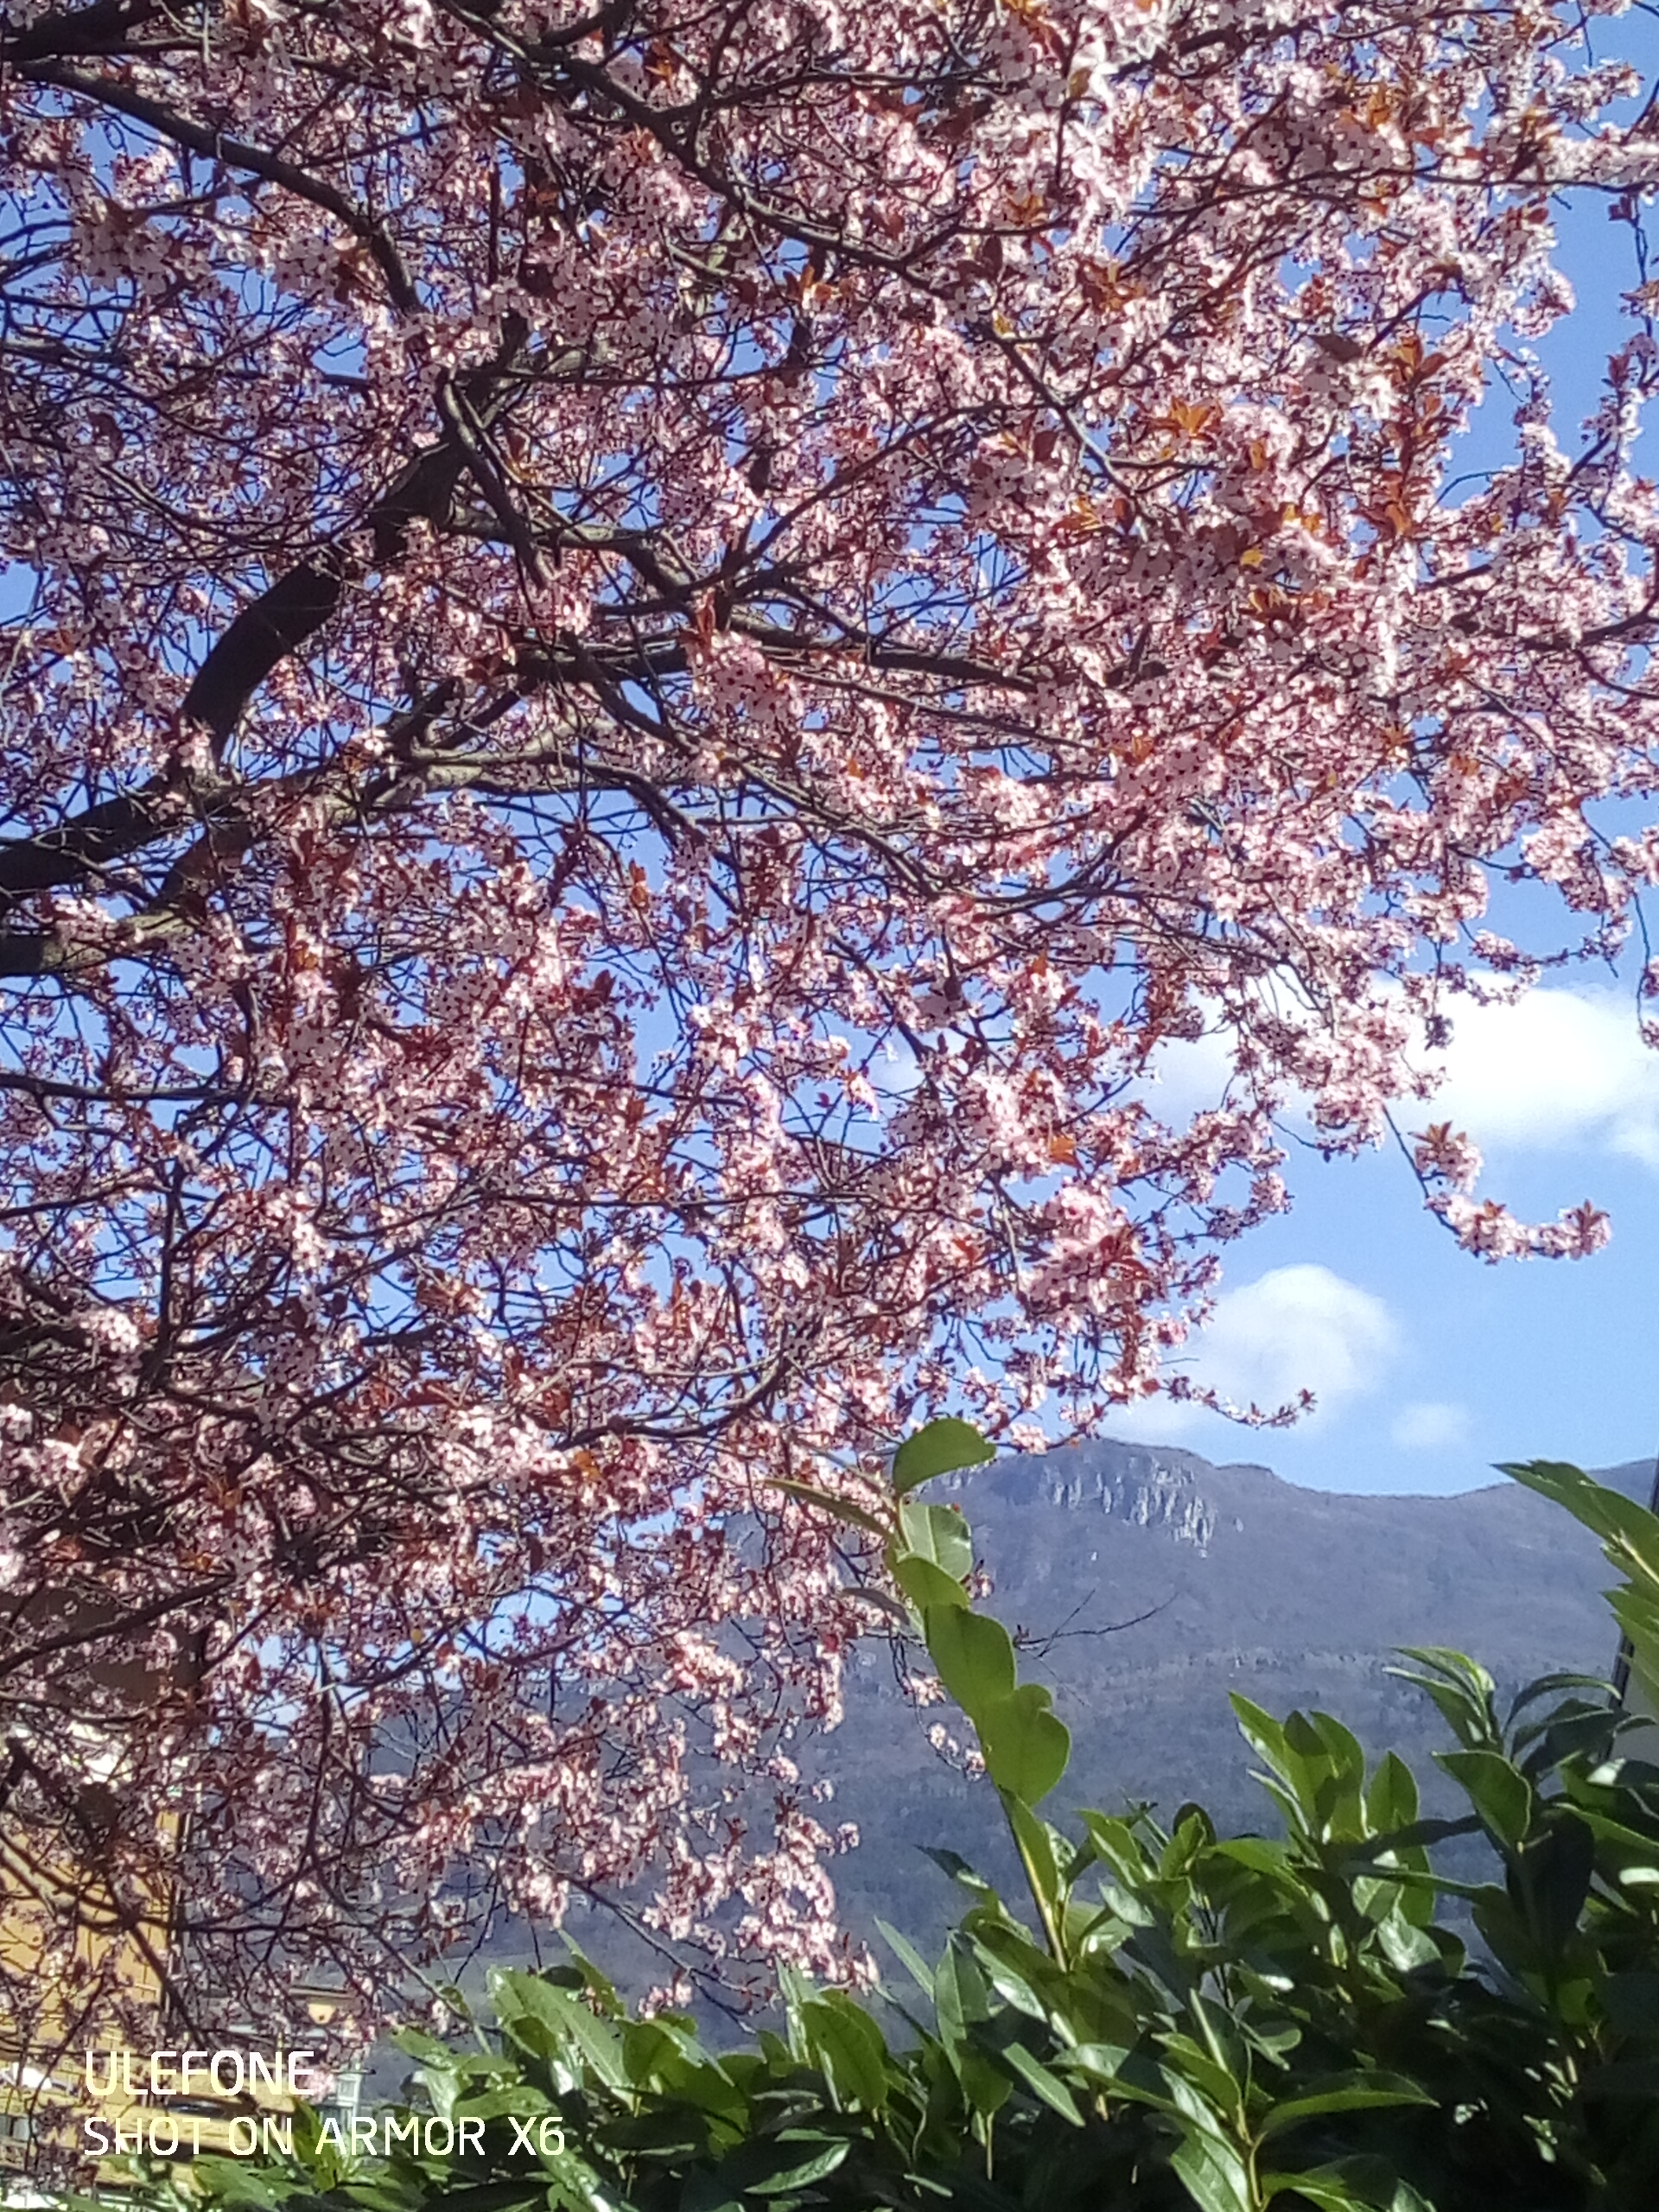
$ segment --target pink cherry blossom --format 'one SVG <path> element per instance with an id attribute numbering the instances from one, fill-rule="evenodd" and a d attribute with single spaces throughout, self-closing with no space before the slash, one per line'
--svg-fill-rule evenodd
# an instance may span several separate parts
<path id="1" fill-rule="evenodd" d="M 1541 882 L 1587 954 L 1618 950 L 1656 874 L 1655 486 L 1631 462 L 1659 353 L 1633 325 L 1588 430 L 1556 418 L 1531 345 L 1572 308 L 1553 257 L 1553 194 L 1639 194 L 1659 154 L 1629 71 L 1588 63 L 1584 16 L 1543 7 L 1287 10 L 1253 0 L 753 0 L 589 10 L 577 0 L 226 0 L 184 35 L 158 0 L 29 1 L 0 29 L 4 803 L 0 856 L 0 1526 L 7 1846 L 39 1867 L 94 1866 L 100 1906 L 131 1927 L 176 1874 L 183 2012 L 276 2018 L 293 1972 L 327 1969 L 369 2016 L 503 1910 L 554 1921 L 572 1897 L 626 1901 L 664 1970 L 862 1972 L 838 1930 L 810 1739 L 839 1716 L 842 1656 L 871 1624 L 862 1536 L 768 1482 L 844 1484 L 907 1423 L 949 1403 L 1007 1436 L 1084 1427 L 1149 1390 L 1216 1283 L 1216 1249 L 1288 1203 L 1274 1114 L 1302 1097 L 1329 1152 L 1378 1142 L 1466 993 L 1525 984 L 1535 954 L 1488 926 L 1495 881 Z M 1593 1206 L 1536 1228 L 1471 1192 L 1472 1152 L 1451 1131 L 1418 1154 L 1430 1205 L 1478 1256 L 1581 1255 L 1607 1233 Z M 1205 1112 L 1160 1111 L 1157 1048 L 1222 1027 L 1231 1060 Z M 11 1978 L 14 2018 L 52 1978 L 97 1994 L 46 1882 L 44 1977 Z M 1508 458 L 1471 477 L 1458 443 L 1477 409 L 1516 418 Z"/>

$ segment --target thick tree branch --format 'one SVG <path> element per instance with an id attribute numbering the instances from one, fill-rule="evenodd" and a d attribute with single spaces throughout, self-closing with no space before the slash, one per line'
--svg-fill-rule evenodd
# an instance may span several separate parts
<path id="1" fill-rule="evenodd" d="M 71 56 L 88 58 L 119 50 L 133 33 L 153 22 L 159 10 L 154 0 L 97 0 L 92 6 L 63 14 L 47 15 L 0 35 L 0 58 L 16 69 L 30 63 Z"/>
<path id="2" fill-rule="evenodd" d="M 370 543 L 353 543 L 361 533 L 353 531 L 284 574 L 234 620 L 210 651 L 188 690 L 181 711 L 181 721 L 204 728 L 221 747 L 255 694 L 281 662 L 306 641 L 336 610 L 349 578 L 363 570 L 372 558 L 387 565 L 400 557 L 409 522 L 416 518 L 441 521 L 466 462 L 457 446 L 442 443 L 420 454 L 364 519 Z M 0 915 L 37 891 L 85 880 L 102 868 L 143 849 L 188 821 L 190 804 L 183 779 L 176 773 L 157 777 L 137 793 L 102 803 L 55 829 L 0 846 Z M 60 964 L 44 936 L 34 952 L 27 938 L 9 939 L 0 952 L 0 974 L 47 974 Z"/>

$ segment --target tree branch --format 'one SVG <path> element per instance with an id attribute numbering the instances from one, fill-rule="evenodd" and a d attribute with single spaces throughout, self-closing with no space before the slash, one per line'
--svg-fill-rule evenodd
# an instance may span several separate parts
<path id="1" fill-rule="evenodd" d="M 418 315 L 423 310 L 419 296 L 385 228 L 333 186 L 270 150 L 179 115 L 159 102 L 103 77 L 54 62 L 25 64 L 17 73 L 25 79 L 90 99 L 145 125 L 184 149 L 258 176 L 334 216 L 364 245 L 381 270 L 394 304 L 405 315 Z"/>

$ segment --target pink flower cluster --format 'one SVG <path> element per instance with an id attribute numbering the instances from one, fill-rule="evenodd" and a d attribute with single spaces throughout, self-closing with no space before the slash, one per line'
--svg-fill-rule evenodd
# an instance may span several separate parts
<path id="1" fill-rule="evenodd" d="M 1329 1151 L 1371 1144 L 1415 1088 L 1412 1040 L 1527 957 L 1486 927 L 1497 875 L 1541 885 L 1593 954 L 1622 945 L 1655 872 L 1656 493 L 1631 460 L 1659 354 L 1635 327 L 1586 430 L 1557 421 L 1529 342 L 1569 308 L 1553 257 L 1552 194 L 1652 175 L 1651 113 L 1549 9 L 1285 8 L 1276 0 L 1026 0 L 999 6 L 772 0 L 728 8 L 234 0 L 186 38 L 152 0 L 87 13 L 41 0 L 0 24 L 0 158 L 15 232 L 3 290 L 0 907 L 0 1733 L 21 1748 L 5 1819 L 44 1866 L 103 1761 L 100 1865 L 137 1897 L 182 1853 L 188 1971 L 232 2012 L 287 1965 L 325 1961 L 371 2008 L 500 1909 L 556 1918 L 570 1897 L 632 1898 L 671 1962 L 858 1971 L 835 1934 L 831 1834 L 810 1816 L 814 1732 L 839 1717 L 841 1656 L 870 1622 L 861 1537 L 771 1483 L 828 1481 L 929 1408 L 1080 1428 L 1147 1391 L 1213 1285 L 1216 1249 L 1287 1204 L 1274 1113 L 1302 1096 Z M 1415 1141 L 1430 1205 L 1478 1255 L 1583 1255 L 1607 1234 L 1593 1207 L 1536 1229 L 1471 1196 L 1473 1148 L 1448 1127 Z M 1160 1046 L 1224 1038 L 1205 1110 L 1160 1109 Z M 1510 454 L 1470 479 L 1459 439 L 1514 403 Z"/>

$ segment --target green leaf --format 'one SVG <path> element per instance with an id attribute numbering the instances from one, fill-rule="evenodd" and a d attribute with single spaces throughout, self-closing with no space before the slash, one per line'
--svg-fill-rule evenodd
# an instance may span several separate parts
<path id="1" fill-rule="evenodd" d="M 1011 1920 L 993 1921 L 976 1916 L 972 1937 L 975 1956 L 991 1986 L 1002 2003 L 1047 2025 L 1075 1991 L 1049 1951 L 1033 1941 L 1022 1925 Z"/>
<path id="2" fill-rule="evenodd" d="M 921 1955 L 910 1941 L 884 1920 L 878 1918 L 875 1923 L 878 1930 L 921 1990 L 931 1999 L 933 1993 L 934 1980 L 932 1973 Z"/>
<path id="3" fill-rule="evenodd" d="M 1588 1824 L 1571 1813 L 1552 1808 L 1541 1833 L 1531 1834 L 1519 1853 L 1516 1873 L 1533 1933 L 1547 1956 L 1557 1960 L 1574 1937 L 1595 1869 L 1595 1839 Z"/>
<path id="4" fill-rule="evenodd" d="M 1481 1749 L 1435 1754 L 1436 1762 L 1461 1784 L 1492 1837 L 1511 1849 L 1518 1846 L 1532 1824 L 1534 1808 L 1533 1792 L 1524 1776 L 1504 1756 L 1491 1751 Z"/>
<path id="5" fill-rule="evenodd" d="M 906 1498 L 900 1506 L 901 1541 L 894 1548 L 899 1555 L 906 1550 L 932 1562 L 954 1580 L 963 1582 L 971 1571 L 973 1562 L 971 1530 L 963 1514 L 951 1508 L 922 1504 Z"/>
<path id="6" fill-rule="evenodd" d="M 1244 2088 L 1221 2054 L 1202 2048 L 1192 2037 L 1180 2032 L 1162 2036 L 1163 2070 L 1174 2102 L 1211 2132 L 1221 2134 L 1242 2123 L 1244 2111 Z"/>
<path id="7" fill-rule="evenodd" d="M 1403 2106 L 1434 2107 L 1436 2100 L 1414 2082 L 1404 2076 L 1380 2072 L 1355 2072 L 1323 2078 L 1295 2095 L 1274 2105 L 1259 2129 L 1260 2139 L 1266 2140 L 1282 2133 L 1308 2120 L 1326 2113 Z"/>
<path id="8" fill-rule="evenodd" d="M 931 1610 L 966 1609 L 969 1603 L 963 1586 L 931 1560 L 911 1553 L 896 1554 L 891 1565 L 894 1578 L 916 1610 L 924 1618 Z"/>
<path id="9" fill-rule="evenodd" d="M 889 1534 L 888 1527 L 870 1512 L 842 1496 L 827 1492 L 806 1483 L 787 1478 L 766 1477 L 768 1486 L 781 1491 L 802 1503 L 822 1509 L 841 1521 L 860 1527 L 884 1541 Z"/>
<path id="10" fill-rule="evenodd" d="M 889 2089 L 889 2054 L 879 2026 L 862 2009 L 841 1992 L 830 1991 L 801 2008 L 809 2052 L 823 2069 L 838 2103 L 855 2102 L 868 2113 L 878 2113 L 887 2105 Z"/>
<path id="11" fill-rule="evenodd" d="M 568 1956 L 579 1974 L 585 1992 L 604 2018 L 619 2021 L 626 2019 L 627 2009 L 612 1981 L 585 1953 L 567 1930 L 561 1930 L 561 1936 Z"/>
<path id="12" fill-rule="evenodd" d="M 1132 1824 L 1121 1817 L 1106 1815 L 1092 1810 L 1085 1810 L 1079 1816 L 1099 1859 L 1123 1882 L 1134 1886 L 1144 1882 L 1150 1871 L 1145 1852 Z"/>
<path id="13" fill-rule="evenodd" d="M 283 2201 L 287 2193 L 274 2177 L 264 2175 L 238 2158 L 202 2156 L 195 2157 L 189 2164 L 193 2184 L 204 2187 L 214 2200 L 233 2205 L 274 2206 Z"/>
<path id="14" fill-rule="evenodd" d="M 623 2055 L 629 2082 L 636 2087 L 660 2087 L 685 2063 L 680 2042 L 670 2031 L 648 2019 L 629 2024 L 623 2031 Z"/>
<path id="15" fill-rule="evenodd" d="M 1632 1683 L 1638 1685 L 1649 1712 L 1659 1709 L 1659 1594 L 1632 1585 L 1605 1593 L 1609 1607 L 1630 1643 L 1630 1670 Z"/>
<path id="16" fill-rule="evenodd" d="M 944 1847 L 923 1847 L 924 1854 L 933 1861 L 950 1878 L 977 1897 L 987 1909 L 1001 1913 L 1001 1903 L 995 1888 L 960 1854 Z"/>
<path id="17" fill-rule="evenodd" d="M 1214 1826 L 1203 1808 L 1189 1803 L 1177 1808 L 1173 1832 L 1160 1857 L 1158 1872 L 1161 1878 L 1176 1878 L 1188 1874 L 1198 1858 L 1216 1845 Z"/>
<path id="18" fill-rule="evenodd" d="M 1001 1801 L 1046 1929 L 1052 1938 L 1058 1928 L 1065 1897 L 1051 1832 L 1017 1796 L 1005 1792 Z"/>
<path id="19" fill-rule="evenodd" d="M 1017 1671 L 1013 1643 L 1006 1630 L 993 1618 L 949 1605 L 930 1608 L 924 1616 L 928 1650 L 944 1688 L 984 1735 L 982 1716 L 1013 1695 Z"/>
<path id="20" fill-rule="evenodd" d="M 1338 1777 L 1357 1788 L 1363 1781 L 1365 1760 L 1363 1748 L 1351 1731 L 1330 1714 L 1316 1711 L 1307 1717 L 1305 1724 Z M 1293 1715 L 1293 1725 L 1302 1719 L 1301 1715 Z"/>
<path id="21" fill-rule="evenodd" d="M 1322 2212 L 1376 2212 L 1376 2198 L 1356 2195 L 1338 2171 L 1323 2173 L 1316 2170 L 1305 2174 L 1269 2175 L 1258 2180 L 1258 2189 L 1267 2200 L 1290 2190 Z"/>
<path id="22" fill-rule="evenodd" d="M 575 2053 L 608 2088 L 620 2088 L 626 2083 L 627 2075 L 619 2037 L 575 1996 L 537 1975 L 512 1969 L 493 1969 L 490 1977 L 492 1994 L 503 2024 L 511 2028 L 514 2018 L 535 2020 L 551 2031 L 559 2042 Z"/>
<path id="23" fill-rule="evenodd" d="M 1198 2128 L 1189 2128 L 1169 2162 L 1200 2212 L 1254 2212 L 1248 2171 L 1241 2155 L 1228 2144 Z"/>
<path id="24" fill-rule="evenodd" d="M 1087 2082 L 1104 2085 L 1115 2089 L 1120 2087 L 1123 2069 L 1135 2054 L 1132 2045 L 1091 2042 L 1071 2047 L 1055 2056 L 1054 2064 L 1081 2075 Z M 1164 2108 L 1168 2101 L 1159 2095 L 1144 2099 Z"/>
<path id="25" fill-rule="evenodd" d="M 1039 2098 L 1073 2126 L 1081 2127 L 1085 2124 L 1071 2094 L 1063 2082 L 1017 2041 L 1006 2044 L 1001 2053 L 1003 2061 Z"/>
<path id="26" fill-rule="evenodd" d="M 1485 1669 L 1463 1654 L 1444 1647 L 1402 1647 L 1402 1654 L 1431 1670 L 1423 1675 L 1393 1667 L 1387 1671 L 1423 1690 L 1433 1700 L 1456 1736 L 1468 1748 L 1499 1749 L 1503 1739 L 1497 1719 L 1495 1683 Z"/>
<path id="27" fill-rule="evenodd" d="M 992 2017 L 992 2003 L 985 1980 L 960 1935 L 952 1934 L 934 1976 L 934 2008 L 941 2039 L 953 2057 L 966 2042 L 969 2028 Z"/>
<path id="28" fill-rule="evenodd" d="M 936 1476 L 989 1461 L 995 1457 L 995 1447 L 973 1426 L 952 1416 L 933 1421 L 899 1444 L 893 1462 L 892 1480 L 894 1492 L 900 1496 Z"/>
<path id="29" fill-rule="evenodd" d="M 1607 1557 L 1628 1573 L 1659 1583 L 1659 1517 L 1644 1507 L 1594 1480 L 1570 1463 L 1535 1462 L 1502 1465 L 1499 1471 L 1558 1503 L 1603 1539 Z"/>
<path id="30" fill-rule="evenodd" d="M 1415 1779 L 1402 1760 L 1390 1750 L 1379 1763 L 1365 1790 L 1365 1808 L 1373 1834 L 1386 1835 L 1411 1826 L 1418 1818 L 1419 1797 Z"/>
<path id="31" fill-rule="evenodd" d="M 852 2145 L 845 2137 L 831 2138 L 814 2130 L 785 2130 L 775 2137 L 747 2145 L 728 2158 L 720 2171 L 720 2177 L 736 2183 L 742 2194 L 766 2198 L 790 2196 L 827 2177 L 843 2163 Z"/>
<path id="32" fill-rule="evenodd" d="M 1232 1693 L 1229 1697 L 1240 1733 L 1274 1772 L 1287 1777 L 1293 1760 L 1281 1726 L 1268 1713 L 1241 1694 Z"/>
<path id="33" fill-rule="evenodd" d="M 531 2082 L 521 2081 L 458 2101 L 454 2110 L 460 2115 L 487 2119 L 506 2115 L 518 2117 L 552 2111 L 551 2100 Z"/>
<path id="34" fill-rule="evenodd" d="M 1043 1686 L 1028 1682 L 975 1718 L 988 1770 L 998 1788 L 1027 1806 L 1034 1806 L 1058 1784 L 1070 1764 L 1071 1732 L 1050 1709 L 1051 1695 Z"/>
<path id="35" fill-rule="evenodd" d="M 1357 1838 L 1363 1830 L 1364 1756 L 1359 1743 L 1345 1727 L 1327 1714 L 1293 1712 L 1282 1725 L 1246 1697 L 1235 1694 L 1230 1700 L 1241 1733 L 1264 1760 L 1269 1774 L 1260 1777 L 1293 1823 L 1319 1840 Z"/>
<path id="36" fill-rule="evenodd" d="M 453 2055 L 448 2046 L 439 2038 L 417 2027 L 406 2024 L 394 2031 L 390 2038 L 396 2047 L 412 2057 L 445 2064 L 452 2062 Z"/>
<path id="37" fill-rule="evenodd" d="M 1565 1691 L 1583 1690 L 1594 1694 L 1599 1700 L 1607 1696 L 1611 1686 L 1605 1678 L 1569 1671 L 1562 1671 L 1547 1675 L 1529 1681 L 1518 1691 L 1509 1708 L 1508 1723 L 1512 1726 L 1521 1713 L 1532 1704 L 1547 1696 L 1557 1696 Z"/>
<path id="38" fill-rule="evenodd" d="M 1429 1929 L 1433 1921 L 1433 1895 L 1415 1897 L 1408 1895 L 1398 1908 L 1377 1922 L 1376 1941 L 1395 1972 L 1403 1975 L 1434 1963 L 1441 1954 Z M 1427 1909 L 1419 1912 L 1418 1904 Z"/>
<path id="39" fill-rule="evenodd" d="M 972 2044 L 963 2044 L 953 2050 L 953 2063 L 966 2101 L 981 2122 L 992 2119 L 1014 2094 L 1014 2084 L 1008 2075 Z"/>
<path id="40" fill-rule="evenodd" d="M 1313 1745 L 1319 1755 L 1318 1768 L 1312 1770 L 1291 1741 L 1287 1728 L 1242 1694 L 1229 1694 L 1240 1733 L 1262 1759 L 1268 1773 L 1257 1776 L 1279 1805 L 1291 1827 L 1316 1831 L 1319 1824 L 1317 1783 L 1318 1770 L 1327 1764 L 1316 1738 Z"/>
<path id="41" fill-rule="evenodd" d="M 1303 2173 L 1264 2175 L 1258 2178 L 1258 2189 L 1264 2202 L 1287 2191 L 1294 2191 L 1325 2212 L 1433 2212 L 1433 2209 L 1414 2188 L 1396 2177 L 1384 2159 L 1364 2155 L 1332 2162 Z"/>

